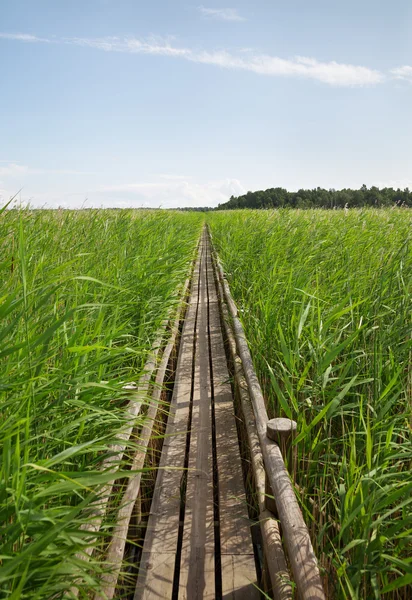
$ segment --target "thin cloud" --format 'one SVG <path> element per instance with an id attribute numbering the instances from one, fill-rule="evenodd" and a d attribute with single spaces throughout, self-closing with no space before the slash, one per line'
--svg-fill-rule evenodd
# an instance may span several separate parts
<path id="1" fill-rule="evenodd" d="M 5 166 L 0 167 L 0 177 L 18 177 L 25 176 L 29 172 L 29 168 L 27 166 L 14 163 L 10 163 Z"/>
<path id="2" fill-rule="evenodd" d="M 334 86 L 360 86 L 380 83 L 385 79 L 381 72 L 361 66 L 339 63 L 335 61 L 327 62 L 320 62 L 313 58 L 299 56 L 292 59 L 285 59 L 278 57 L 251 53 L 246 57 L 240 57 L 222 50 L 222 52 L 202 52 L 189 59 L 207 64 L 211 64 L 225 68 L 251 71 L 257 74 L 268 76 L 299 77 L 313 79 Z"/>
<path id="3" fill-rule="evenodd" d="M 65 190 L 60 193 L 40 191 L 24 191 L 18 196 L 22 204 L 40 208 L 56 208 L 60 207 L 73 209 L 85 207 L 100 207 L 137 208 L 141 207 L 154 208 L 177 208 L 185 206 L 197 207 L 204 206 L 215 206 L 219 203 L 226 202 L 231 195 L 241 195 L 247 192 L 239 180 L 230 178 L 203 182 L 195 181 L 190 177 L 184 180 L 176 179 L 171 175 L 171 181 L 158 181 L 123 183 L 103 186 L 93 189 L 86 189 L 82 192 L 77 191 L 69 193 Z M 6 202 L 12 195 L 10 189 L 3 189 L 0 182 L 0 206 Z"/>
<path id="4" fill-rule="evenodd" d="M 247 192 L 238 179 L 228 179 L 201 183 L 193 181 L 189 178 L 185 179 L 175 178 L 171 175 L 170 181 L 129 183 L 105 186 L 100 187 L 94 195 L 99 202 L 110 203 L 124 202 L 129 206 L 139 205 L 148 206 L 161 206 L 167 208 L 176 208 L 184 206 L 215 206 L 219 203 L 225 202 L 232 195 L 241 195 Z"/>
<path id="5" fill-rule="evenodd" d="M 363 66 L 341 63 L 335 61 L 323 62 L 311 57 L 298 56 L 288 59 L 250 51 L 237 54 L 226 51 L 204 51 L 190 48 L 176 47 L 170 39 L 165 39 L 152 37 L 147 39 L 108 37 L 102 38 L 67 38 L 47 40 L 30 35 L 30 41 L 25 34 L 13 34 L 13 38 L 7 37 L 16 41 L 35 42 L 50 41 L 91 48 L 107 52 L 113 52 L 162 56 L 184 59 L 191 62 L 211 65 L 226 69 L 249 71 L 263 76 L 304 78 L 315 80 L 333 86 L 362 86 L 379 84 L 385 80 L 384 74 L 380 71 Z M 10 34 L 0 34 L 1 38 Z"/>
<path id="6" fill-rule="evenodd" d="M 246 21 L 246 19 L 240 15 L 236 9 L 232 8 L 219 8 L 221 9 L 213 8 L 207 8 L 203 6 L 199 6 L 198 9 L 199 11 L 204 17 L 221 21 L 238 22 Z"/>
<path id="7" fill-rule="evenodd" d="M 144 54 L 187 58 L 191 51 L 184 48 L 177 48 L 171 45 L 170 41 L 160 38 L 152 37 L 145 40 L 140 40 L 136 38 L 129 38 L 108 37 L 104 38 L 63 38 L 62 43 L 92 48 L 109 52 L 116 52 L 138 54 Z"/>
<path id="8" fill-rule="evenodd" d="M 406 65 L 399 67 L 391 70 L 391 74 L 397 79 L 405 80 L 411 82 L 412 82 L 412 66 Z"/>
<path id="9" fill-rule="evenodd" d="M 29 175 L 42 175 L 46 174 L 51 175 L 55 174 L 58 175 L 92 175 L 96 173 L 86 172 L 68 169 L 50 169 L 36 168 L 16 163 L 10 163 L 4 166 L 0 166 L 0 177 L 7 178 L 23 178 Z"/>
<path id="10" fill-rule="evenodd" d="M 172 181 L 179 181 L 191 179 L 191 177 L 190 176 L 180 175 L 160 174 L 159 177 L 159 179 L 163 180 Z"/>
<path id="11" fill-rule="evenodd" d="M 403 190 L 407 188 L 412 191 L 412 179 L 402 178 L 404 179 L 395 179 L 384 181 L 380 181 L 373 183 L 380 189 L 384 188 L 388 188 L 399 189 Z"/>
<path id="12" fill-rule="evenodd" d="M 31 43 L 35 42 L 42 43 L 50 43 L 53 41 L 46 38 L 38 37 L 33 35 L 21 33 L 0 33 L 0 38 L 3 39 L 15 41 L 19 41 Z"/>

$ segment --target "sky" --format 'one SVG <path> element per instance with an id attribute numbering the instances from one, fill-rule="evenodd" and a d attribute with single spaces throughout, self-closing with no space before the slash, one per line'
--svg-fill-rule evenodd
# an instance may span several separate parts
<path id="1" fill-rule="evenodd" d="M 335 188 L 369 186 L 412 187 L 412 2 L 408 0 L 287 0 L 202 0 L 73 0 L 0 0 L 0 205 L 16 194 L 17 201 L 37 207 L 145 207 L 214 206 L 247 191 L 282 186 L 291 191 L 301 188 Z"/>

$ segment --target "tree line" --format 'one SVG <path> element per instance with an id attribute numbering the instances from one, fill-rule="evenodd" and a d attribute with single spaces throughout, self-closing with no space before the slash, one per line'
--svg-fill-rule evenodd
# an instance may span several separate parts
<path id="1" fill-rule="evenodd" d="M 296 192 L 289 192 L 285 189 L 280 187 L 253 192 L 248 192 L 240 197 L 231 196 L 227 202 L 218 205 L 215 210 L 242 209 L 242 208 L 263 209 L 287 207 L 294 208 L 320 208 L 329 209 L 363 207 L 412 207 L 412 192 L 407 188 L 403 189 L 384 188 L 380 189 L 376 186 L 368 187 L 364 185 L 359 189 L 350 189 L 346 188 L 341 190 L 317 188 L 311 190 L 301 189 Z"/>

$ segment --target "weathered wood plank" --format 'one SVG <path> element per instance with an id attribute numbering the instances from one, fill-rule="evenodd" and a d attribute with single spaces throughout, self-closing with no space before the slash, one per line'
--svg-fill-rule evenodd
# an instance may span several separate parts
<path id="1" fill-rule="evenodd" d="M 205 552 L 200 548 L 196 548 L 195 551 L 185 551 L 182 555 L 182 561 L 183 569 L 181 575 L 181 584 L 179 590 L 179 600 L 193 600 L 197 599 L 206 600 L 215 600 L 216 596 L 215 589 L 215 561 L 213 552 Z M 196 571 L 198 576 L 191 579 L 189 587 L 187 576 L 189 570 Z M 201 567 L 201 576 L 198 568 Z"/>
<path id="2" fill-rule="evenodd" d="M 196 263 L 200 273 L 192 288 L 189 309 L 183 332 L 171 409 L 148 524 L 134 600 L 151 600 L 170 599 L 176 586 L 175 576 L 177 567 L 179 578 L 179 600 L 211 600 L 216 598 L 215 578 L 222 577 L 222 595 L 224 599 L 243 600 L 257 598 L 255 563 L 243 481 L 232 395 L 221 330 L 218 301 L 207 239 L 204 233 L 202 243 L 203 261 Z M 185 456 L 188 420 L 191 409 L 190 442 L 187 473 L 185 477 L 185 509 L 180 564 L 175 565 L 180 522 L 182 470 Z M 218 488 L 219 495 L 220 523 L 218 528 L 215 522 L 214 494 Z M 221 554 L 215 562 L 216 541 L 214 536 L 219 533 Z M 214 492 L 213 461 L 217 463 L 218 487 Z M 212 387 L 214 392 L 215 422 L 212 413 Z M 216 444 L 215 455 L 213 448 L 212 425 L 215 433 Z M 212 362 L 213 382 L 210 366 Z"/>
<path id="3" fill-rule="evenodd" d="M 215 407 L 215 418 L 217 457 L 219 480 L 219 492 L 221 547 L 222 554 L 253 554 L 253 551 L 244 486 L 235 418 L 232 393 L 220 325 L 219 308 L 217 302 L 217 296 L 212 272 L 209 278 L 209 293 L 210 329 L 212 349 L 213 379 Z"/>
<path id="4" fill-rule="evenodd" d="M 214 596 L 214 520 L 213 497 L 213 477 L 211 403 L 211 387 L 209 363 L 207 295 L 206 278 L 206 261 L 203 260 L 200 278 L 200 291 L 196 347 L 191 437 L 187 481 L 186 502 L 180 575 L 180 596 L 192 600 Z"/>
<path id="5" fill-rule="evenodd" d="M 144 572 L 145 576 L 142 580 L 139 573 L 139 578 L 135 594 L 135 598 L 143 598 L 146 600 L 160 600 L 171 599 L 172 594 L 174 573 L 176 554 L 168 552 L 163 553 L 159 552 L 147 552 L 143 551 L 140 564 L 140 570 Z"/>
<path id="6" fill-rule="evenodd" d="M 135 600 L 146 600 L 154 598 L 170 598 L 172 593 L 178 536 L 181 501 L 181 481 L 185 455 L 187 430 L 191 396 L 193 352 L 198 295 L 200 257 L 198 259 L 195 268 L 188 310 L 183 329 L 173 394 L 158 473 L 145 538 L 143 552 L 135 594 Z M 203 252 L 200 247 L 199 255 Z"/>
<path id="7" fill-rule="evenodd" d="M 260 595 L 257 587 L 255 566 L 253 554 L 232 554 L 228 555 L 222 555 L 221 563 L 222 567 L 222 596 L 224 600 L 245 600 L 258 599 Z"/>
<path id="8" fill-rule="evenodd" d="M 209 303 L 209 323 L 212 355 L 216 440 L 219 489 L 220 533 L 223 595 L 229 598 L 259 598 L 257 588 L 252 584 L 257 584 L 252 541 L 243 479 L 232 392 L 223 341 L 218 300 L 210 254 L 208 260 Z"/>

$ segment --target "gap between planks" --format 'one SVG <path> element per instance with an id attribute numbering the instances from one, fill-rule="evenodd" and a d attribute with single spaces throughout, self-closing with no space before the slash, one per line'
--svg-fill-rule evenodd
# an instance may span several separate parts
<path id="1" fill-rule="evenodd" d="M 183 328 L 170 410 L 156 482 L 148 522 L 134 600 L 148 600 L 163 598 L 171 598 L 172 594 L 180 521 L 181 497 L 181 482 L 186 449 L 187 431 L 192 391 L 193 349 L 198 306 L 199 272 L 203 250 L 201 244 L 195 267 L 189 305 Z"/>
<path id="2" fill-rule="evenodd" d="M 257 598 L 255 564 L 242 473 L 232 395 L 223 343 L 217 295 L 208 241 L 204 233 L 195 270 L 187 317 L 184 325 L 173 394 L 165 441 L 149 519 L 135 595 L 135 600 L 147 600 L 164 598 L 205 599 L 222 597 L 228 599 Z M 218 497 L 213 487 L 212 401 L 214 405 L 214 426 L 216 441 L 215 462 L 218 472 Z M 182 476 L 185 450 L 189 450 L 187 474 Z M 180 498 L 184 477 L 186 497 Z M 220 521 L 216 524 L 213 516 L 220 513 Z M 218 512 L 213 502 L 214 496 L 218 503 Z M 191 431 L 186 431 L 191 418 Z M 182 500 L 184 508 L 182 524 Z M 176 555 L 180 562 L 176 565 Z"/>

